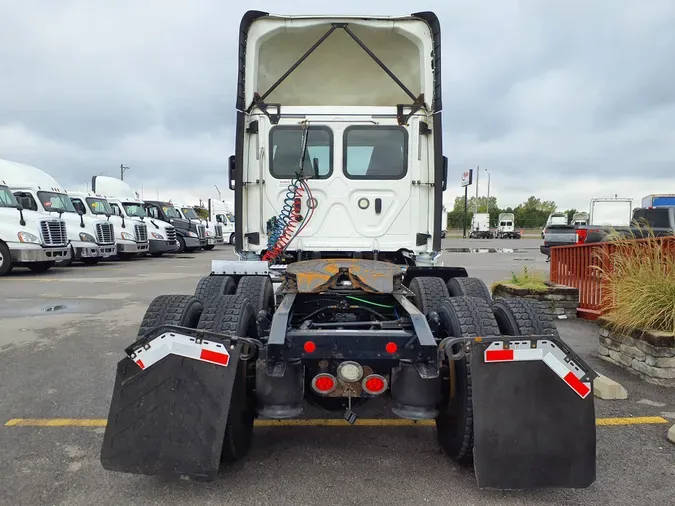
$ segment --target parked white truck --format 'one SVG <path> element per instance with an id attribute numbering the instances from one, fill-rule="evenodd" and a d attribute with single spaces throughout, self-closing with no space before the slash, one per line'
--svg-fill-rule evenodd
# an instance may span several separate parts
<path id="1" fill-rule="evenodd" d="M 473 215 L 471 223 L 471 229 L 469 237 L 472 238 L 488 239 L 492 239 L 493 235 L 490 226 L 490 218 L 489 213 L 477 213 Z"/>
<path id="2" fill-rule="evenodd" d="M 149 240 L 149 251 L 152 256 L 158 257 L 167 252 L 174 252 L 177 247 L 175 226 L 160 220 L 147 217 L 144 201 L 140 199 L 135 191 L 126 182 L 112 177 L 99 175 L 92 178 L 92 190 L 96 193 L 105 196 L 115 214 L 133 223 L 134 241 L 141 242 Z M 126 258 L 137 255 L 137 253 L 121 253 L 120 258 Z"/>
<path id="3" fill-rule="evenodd" d="M 234 207 L 232 204 L 225 201 L 214 199 L 209 199 L 208 204 L 209 218 L 212 222 L 220 224 L 222 227 L 222 234 L 229 244 L 234 244 L 235 240 L 235 224 Z"/>
<path id="4" fill-rule="evenodd" d="M 67 227 L 65 220 L 46 213 L 33 211 L 25 209 L 20 205 L 4 180 L 0 179 L 0 276 L 7 275 L 15 266 L 26 267 L 35 272 L 44 272 L 53 266 L 55 261 L 69 258 L 70 254 L 68 246 Z"/>
<path id="5" fill-rule="evenodd" d="M 17 200 L 26 209 L 49 213 L 56 217 L 60 217 L 66 220 L 69 243 L 70 255 L 66 258 L 57 262 L 61 266 L 67 266 L 75 260 L 79 260 L 88 265 L 93 265 L 116 254 L 117 249 L 114 240 L 113 224 L 106 219 L 81 215 L 75 210 L 65 189 L 51 176 L 38 168 L 21 163 L 4 160 L 0 164 L 0 177 L 9 186 Z"/>
<path id="6" fill-rule="evenodd" d="M 442 207 L 441 224 L 441 238 L 446 238 L 448 225 L 448 213 L 447 209 L 444 204 Z"/>
<path id="7" fill-rule="evenodd" d="M 135 223 L 141 223 L 141 219 L 137 218 L 129 218 L 116 214 L 106 198 L 102 195 L 91 192 L 75 192 L 69 191 L 68 194 L 76 210 L 86 215 L 97 216 L 106 216 L 113 224 L 118 256 L 129 255 L 127 256 L 139 255 L 143 256 L 149 252 L 149 242 L 147 238 L 147 234 L 137 237 L 133 229 Z"/>
<path id="8" fill-rule="evenodd" d="M 500 213 L 498 219 L 498 223 L 496 237 L 502 239 L 506 238 L 517 239 L 521 239 L 521 234 L 515 230 L 515 213 Z"/>

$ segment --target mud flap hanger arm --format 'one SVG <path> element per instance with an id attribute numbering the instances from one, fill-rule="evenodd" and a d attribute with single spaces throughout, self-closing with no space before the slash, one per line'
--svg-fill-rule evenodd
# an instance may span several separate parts
<path id="1" fill-rule="evenodd" d="M 424 99 L 424 94 L 420 94 L 417 98 L 405 85 L 366 45 L 349 27 L 347 23 L 332 23 L 331 28 L 310 47 L 277 81 L 272 84 L 268 90 L 261 95 L 256 92 L 250 105 L 247 110 L 248 113 L 256 106 L 270 119 L 271 124 L 277 124 L 281 116 L 281 103 L 266 103 L 265 99 L 297 68 L 337 29 L 343 29 L 382 69 L 412 100 L 412 104 L 397 104 L 397 118 L 399 125 L 406 125 L 410 117 L 425 106 Z M 276 112 L 271 113 L 267 110 L 271 107 L 276 108 Z M 409 114 L 404 114 L 404 108 L 410 108 Z"/>

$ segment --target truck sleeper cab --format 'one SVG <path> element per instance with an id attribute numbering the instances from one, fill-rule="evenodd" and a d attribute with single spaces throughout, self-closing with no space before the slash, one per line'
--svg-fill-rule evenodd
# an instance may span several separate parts
<path id="1" fill-rule="evenodd" d="M 185 252 L 192 252 L 205 246 L 207 246 L 206 229 L 205 225 L 201 224 L 192 223 L 188 220 L 182 218 L 181 215 L 171 202 L 151 201 L 146 200 L 143 205 L 149 217 L 155 220 L 160 220 L 171 224 L 175 229 L 177 246 L 174 246 L 176 252 L 180 253 Z"/>
<path id="2" fill-rule="evenodd" d="M 44 272 L 53 266 L 57 260 L 68 259 L 70 254 L 65 220 L 43 213 L 24 209 L 18 202 L 8 186 L 0 179 L 0 276 L 8 274 L 15 266 L 26 267 L 35 272 Z"/>
<path id="3" fill-rule="evenodd" d="M 70 199 L 78 212 L 82 212 L 84 215 L 99 216 L 109 216 L 109 220 L 114 225 L 115 240 L 117 247 L 117 255 L 135 255 L 139 254 L 143 255 L 149 251 L 149 243 L 147 237 L 147 233 L 139 233 L 137 237 L 134 228 L 134 224 L 141 223 L 141 219 L 137 220 L 120 215 L 111 206 L 104 196 L 90 192 L 69 192 Z"/>

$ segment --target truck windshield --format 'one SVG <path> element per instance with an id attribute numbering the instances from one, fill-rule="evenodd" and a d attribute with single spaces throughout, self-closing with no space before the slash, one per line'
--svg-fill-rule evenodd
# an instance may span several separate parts
<path id="1" fill-rule="evenodd" d="M 233 214 L 229 213 L 226 213 L 226 215 L 228 219 L 231 223 L 233 223 L 235 222 L 235 218 Z"/>
<path id="2" fill-rule="evenodd" d="M 146 217 L 147 215 L 145 210 L 141 204 L 133 203 L 123 203 L 124 208 L 128 216 L 135 217 Z"/>
<path id="3" fill-rule="evenodd" d="M 40 191 L 36 193 L 46 211 L 56 211 L 73 213 L 77 213 L 69 197 L 65 194 L 53 192 Z"/>
<path id="4" fill-rule="evenodd" d="M 87 203 L 90 209 L 93 214 L 101 214 L 105 215 L 107 214 L 112 215 L 113 213 L 112 209 L 107 201 L 103 199 L 97 198 L 90 198 L 86 198 Z"/>
<path id="5" fill-rule="evenodd" d="M 16 208 L 18 204 L 14 196 L 8 187 L 0 187 L 0 207 L 9 207 Z"/>
<path id="6" fill-rule="evenodd" d="M 162 209 L 166 216 L 170 218 L 176 218 L 180 219 L 182 217 L 181 216 L 178 210 L 172 206 L 163 206 Z"/>
<path id="7" fill-rule="evenodd" d="M 180 208 L 186 219 L 190 220 L 195 219 L 199 219 L 199 215 L 197 214 L 193 208 L 188 207 L 187 207 Z"/>

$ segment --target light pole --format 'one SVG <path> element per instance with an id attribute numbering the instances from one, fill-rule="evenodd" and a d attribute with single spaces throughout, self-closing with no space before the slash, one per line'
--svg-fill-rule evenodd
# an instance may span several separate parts
<path id="1" fill-rule="evenodd" d="M 487 197 L 487 212 L 489 215 L 489 206 L 490 200 L 489 202 L 490 196 L 490 174 L 488 170 L 486 168 L 485 170 L 488 175 Z"/>
<path id="2" fill-rule="evenodd" d="M 217 186 L 214 183 L 214 187 L 215 187 L 217 191 L 219 196 L 219 200 L 223 200 L 221 198 L 221 193 Z"/>
<path id="3" fill-rule="evenodd" d="M 120 166 L 120 179 L 123 180 L 124 172 L 127 170 L 129 170 L 129 167 L 122 164 Z"/>

